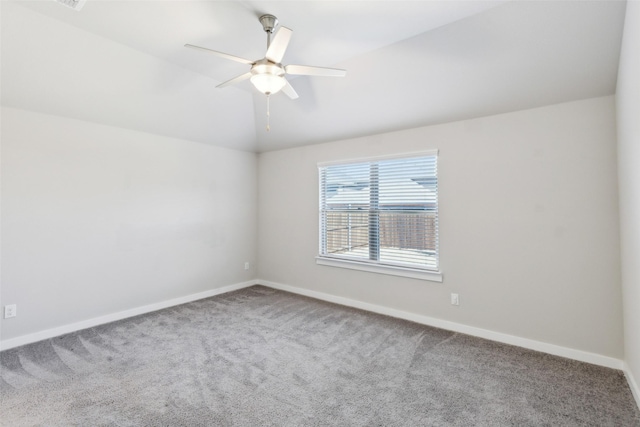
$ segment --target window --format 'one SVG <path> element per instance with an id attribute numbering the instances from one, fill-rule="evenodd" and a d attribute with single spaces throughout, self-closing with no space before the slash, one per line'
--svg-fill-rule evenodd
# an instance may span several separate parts
<path id="1" fill-rule="evenodd" d="M 438 240 L 437 151 L 404 157 L 372 159 L 347 163 L 319 165 L 320 191 L 320 248 L 317 263 L 442 281 L 439 273 Z"/>

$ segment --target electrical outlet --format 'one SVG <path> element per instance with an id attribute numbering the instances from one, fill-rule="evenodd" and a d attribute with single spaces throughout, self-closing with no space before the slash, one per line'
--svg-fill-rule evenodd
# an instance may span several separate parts
<path id="1" fill-rule="evenodd" d="M 4 317 L 5 319 L 15 317 L 17 316 L 17 307 L 16 303 L 11 305 L 6 305 L 4 308 Z"/>
<path id="2" fill-rule="evenodd" d="M 249 270 L 250 268 L 250 264 L 248 261 L 244 263 L 244 270 Z"/>
<path id="3" fill-rule="evenodd" d="M 457 306 L 459 305 L 459 295 L 456 293 L 452 293 L 451 296 L 451 304 Z"/>

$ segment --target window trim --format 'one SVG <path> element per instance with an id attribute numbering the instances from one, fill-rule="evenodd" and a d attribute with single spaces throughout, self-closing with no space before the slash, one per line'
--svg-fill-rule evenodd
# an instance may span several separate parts
<path id="1" fill-rule="evenodd" d="M 391 265 L 373 261 L 355 260 L 351 260 L 340 257 L 336 257 L 329 255 L 323 255 L 319 253 L 316 257 L 316 264 L 320 265 L 364 271 L 368 272 L 398 276 L 430 281 L 439 282 L 443 282 L 443 276 L 441 270 L 430 270 L 415 268 L 409 266 Z M 337 161 L 326 161 L 317 163 L 318 169 L 333 166 L 345 164 L 372 162 L 405 158 L 427 156 L 439 156 L 439 149 L 432 149 L 422 151 L 401 153 L 390 155 L 373 156 L 363 158 L 345 159 Z M 318 216 L 319 232 L 319 242 L 323 240 L 321 218 Z M 322 183 L 319 179 L 318 184 L 319 191 L 318 196 L 319 200 L 322 193 Z M 440 261 L 438 258 L 438 266 L 440 266 Z M 438 248 L 438 257 L 440 252 Z"/>
<path id="2" fill-rule="evenodd" d="M 400 159 L 410 157 L 433 156 L 439 156 L 439 149 L 430 149 L 430 150 L 407 152 L 389 155 L 372 156 L 360 158 L 342 159 L 344 160 L 317 162 L 317 168 L 323 167 L 354 163 L 361 163 L 384 160 Z"/>
<path id="3" fill-rule="evenodd" d="M 394 266 L 382 264 L 378 264 L 371 262 L 366 262 L 318 255 L 316 258 L 316 264 L 320 265 L 350 269 L 369 272 L 417 279 L 438 282 L 443 282 L 443 274 L 439 271 L 425 270 L 406 267 Z"/>

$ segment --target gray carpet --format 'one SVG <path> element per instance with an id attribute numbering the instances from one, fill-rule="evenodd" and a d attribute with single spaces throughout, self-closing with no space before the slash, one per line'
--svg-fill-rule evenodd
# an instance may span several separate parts
<path id="1" fill-rule="evenodd" d="M 259 286 L 254 287 L 1 352 L 0 421 L 7 426 L 542 426 L 640 426 L 640 414 L 621 372 L 326 303 Z"/>

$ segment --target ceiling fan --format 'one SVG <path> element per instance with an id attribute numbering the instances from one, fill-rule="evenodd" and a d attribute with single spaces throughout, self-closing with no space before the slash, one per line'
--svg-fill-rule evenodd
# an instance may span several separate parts
<path id="1" fill-rule="evenodd" d="M 196 49 L 224 58 L 252 66 L 249 71 L 222 83 L 216 87 L 221 88 L 249 79 L 258 91 L 268 96 L 281 91 L 292 99 L 297 99 L 298 95 L 284 75 L 328 76 L 333 77 L 342 77 L 346 75 L 346 70 L 302 65 L 283 65 L 281 62 L 288 46 L 293 30 L 281 26 L 271 41 L 271 37 L 278 22 L 276 17 L 269 14 L 261 15 L 259 20 L 267 34 L 267 50 L 264 58 L 256 60 L 251 60 L 198 46 L 186 44 L 185 47 Z"/>

